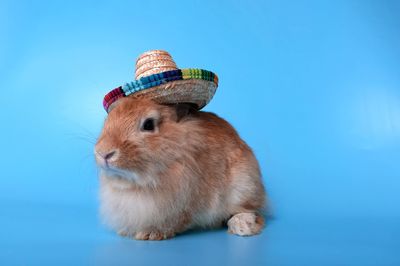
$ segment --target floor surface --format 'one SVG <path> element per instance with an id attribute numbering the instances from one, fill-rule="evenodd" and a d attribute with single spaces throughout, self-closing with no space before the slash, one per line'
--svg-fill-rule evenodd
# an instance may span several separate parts
<path id="1" fill-rule="evenodd" d="M 400 265 L 399 249 L 400 245 L 400 218 L 386 217 L 342 218 L 300 217 L 288 220 L 275 218 L 270 221 L 262 234 L 254 237 L 240 237 L 228 234 L 225 228 L 209 231 L 191 231 L 165 241 L 140 241 L 119 237 L 99 224 L 95 209 L 76 206 L 49 204 L 13 203 L 2 209 L 0 228 L 1 241 L 0 246 L 0 265 L 310 265 Z"/>

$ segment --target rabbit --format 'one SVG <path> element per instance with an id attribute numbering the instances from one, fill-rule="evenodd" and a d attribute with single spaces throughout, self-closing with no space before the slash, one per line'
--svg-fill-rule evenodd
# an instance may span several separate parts
<path id="1" fill-rule="evenodd" d="M 227 224 L 228 232 L 241 236 L 259 235 L 264 226 L 263 214 L 266 207 L 266 192 L 262 182 L 258 163 L 252 151 L 228 122 L 213 113 L 198 111 L 189 104 L 174 104 L 170 105 L 160 104 L 151 99 L 130 97 L 125 97 L 117 101 L 109 113 L 95 147 L 95 158 L 99 167 L 100 199 L 100 212 L 104 222 L 121 235 L 141 240 L 159 240 L 168 239 L 191 228 L 215 228 Z"/>

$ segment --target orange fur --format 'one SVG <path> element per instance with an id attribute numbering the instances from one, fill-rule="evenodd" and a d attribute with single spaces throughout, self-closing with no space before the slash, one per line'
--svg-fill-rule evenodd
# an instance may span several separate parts
<path id="1" fill-rule="evenodd" d="M 178 121 L 176 107 L 157 104 L 152 100 L 127 97 L 118 101 L 118 103 L 109 114 L 95 148 L 96 158 L 101 167 L 100 188 L 101 209 L 105 221 L 122 235 L 127 235 L 142 239 L 164 239 L 194 227 L 211 227 L 220 226 L 223 222 L 240 213 L 260 213 L 265 205 L 265 192 L 260 176 L 258 163 L 251 150 L 229 123 L 214 114 L 205 112 L 195 112 L 189 113 Z M 157 128 L 152 132 L 143 132 L 140 128 L 143 121 L 148 117 L 155 118 Z M 103 156 L 111 151 L 116 151 L 111 161 L 105 166 Z M 252 234 L 260 233 L 262 226 L 258 226 L 256 230 L 250 230 Z M 263 219 L 258 216 L 254 223 L 263 224 Z M 241 224 L 236 222 L 236 227 L 230 228 L 231 232 L 239 234 L 235 228 Z M 241 219 L 239 214 L 235 220 Z"/>

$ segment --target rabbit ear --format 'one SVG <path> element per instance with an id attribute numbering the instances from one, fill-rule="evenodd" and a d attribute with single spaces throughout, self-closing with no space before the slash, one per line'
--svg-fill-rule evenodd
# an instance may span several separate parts
<path id="1" fill-rule="evenodd" d="M 178 122 L 183 118 L 188 115 L 192 113 L 195 113 L 197 109 L 195 105 L 191 103 L 179 103 L 174 105 L 176 112 L 176 122 Z"/>
<path id="2" fill-rule="evenodd" d="M 107 113 L 109 113 L 120 103 L 122 99 L 118 99 L 120 100 L 117 100 L 110 105 L 107 110 Z"/>
<path id="3" fill-rule="evenodd" d="M 107 113 L 109 113 L 116 107 L 121 103 L 125 101 L 130 101 L 128 100 L 133 99 L 133 97 L 129 97 L 130 96 L 126 97 L 121 97 L 116 100 L 110 105 L 109 106 L 107 110 Z"/>

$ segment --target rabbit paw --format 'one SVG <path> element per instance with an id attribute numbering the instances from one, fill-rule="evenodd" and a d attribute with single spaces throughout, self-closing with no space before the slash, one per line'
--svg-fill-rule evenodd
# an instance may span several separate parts
<path id="1" fill-rule="evenodd" d="M 134 237 L 138 240 L 163 240 L 171 238 L 175 236 L 176 235 L 172 232 L 166 232 L 154 231 L 150 231 L 148 232 L 137 232 Z"/>
<path id="2" fill-rule="evenodd" d="M 228 232 L 234 234 L 241 236 L 248 236 L 258 234 L 261 232 L 264 225 L 264 221 L 262 217 L 254 213 L 240 213 L 231 217 L 228 222 Z"/>

